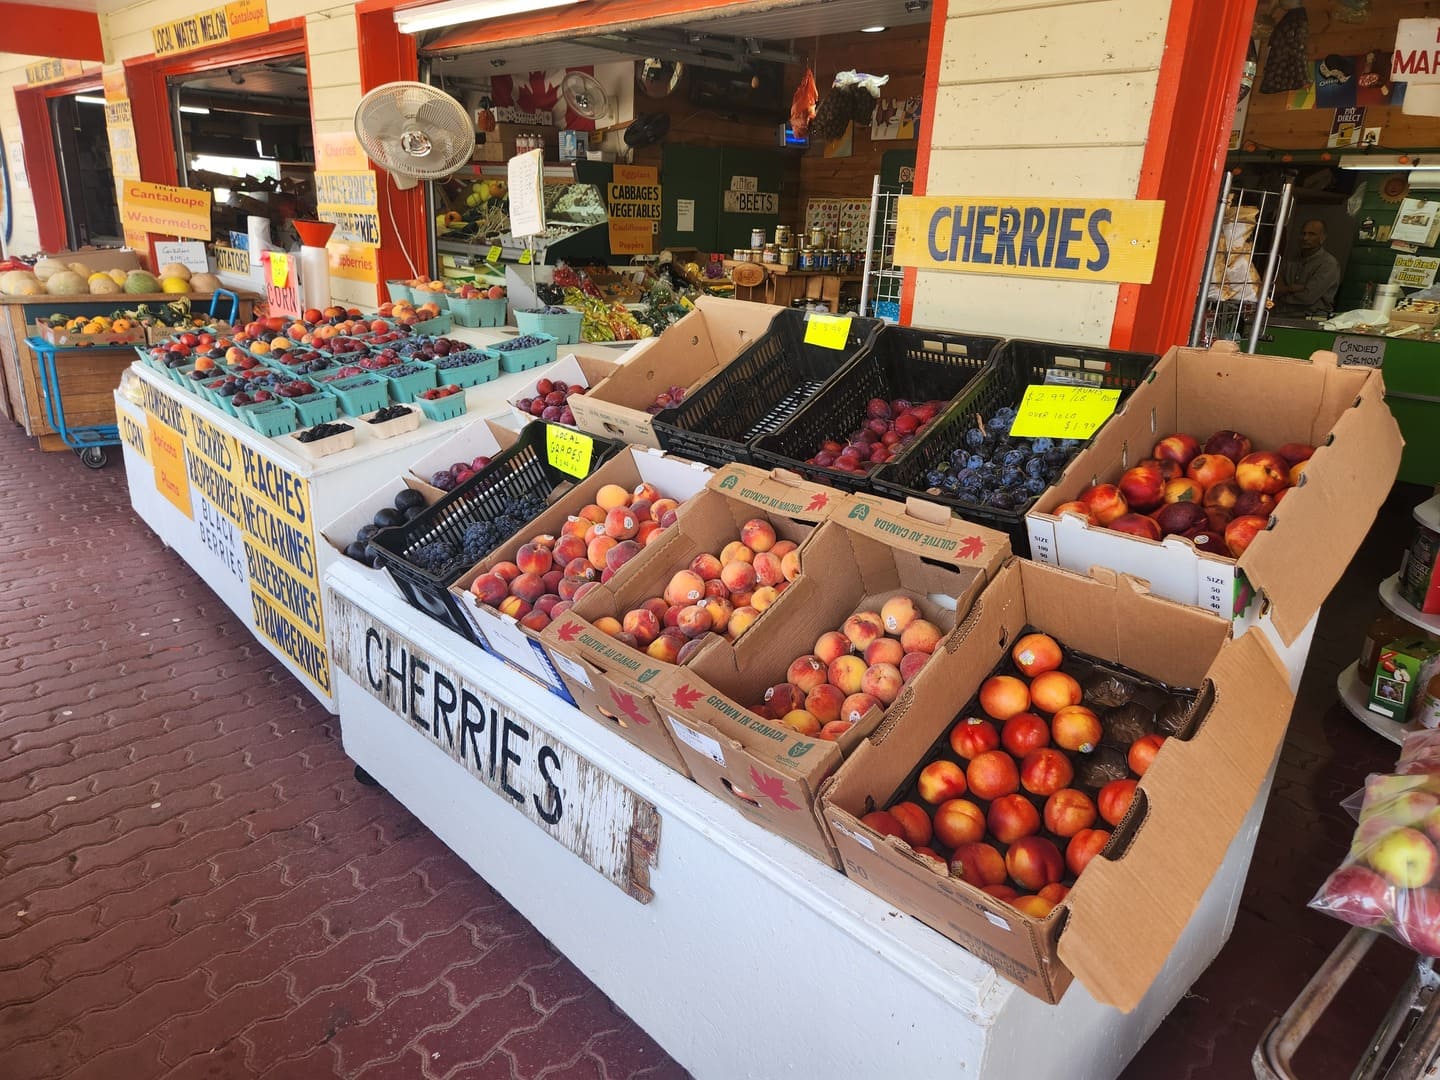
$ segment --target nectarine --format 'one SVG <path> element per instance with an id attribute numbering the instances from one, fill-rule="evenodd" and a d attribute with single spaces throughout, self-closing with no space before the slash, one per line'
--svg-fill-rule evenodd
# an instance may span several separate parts
<path id="1" fill-rule="evenodd" d="M 917 792 L 922 800 L 934 806 L 960 797 L 965 794 L 967 787 L 966 773 L 959 765 L 945 759 L 940 759 L 925 766 L 918 775 L 916 784 Z"/>
<path id="2" fill-rule="evenodd" d="M 1043 837 L 1027 835 L 1016 840 L 1006 854 L 1006 865 L 1010 878 L 1023 888 L 1038 890 L 1046 886 L 1060 882 L 1064 875 L 1065 865 L 1060 851 L 1052 841 Z"/>
<path id="3" fill-rule="evenodd" d="M 1006 721 L 1001 730 L 1001 742 L 1005 749 L 1018 759 L 1022 759 L 1032 751 L 1048 745 L 1050 741 L 1049 725 L 1039 716 L 1032 712 L 1021 712 Z"/>
<path id="4" fill-rule="evenodd" d="M 953 850 L 965 844 L 979 841 L 984 837 L 987 827 L 984 811 L 975 803 L 963 798 L 956 798 L 941 803 L 934 811 L 933 834 L 944 846 Z"/>
<path id="5" fill-rule="evenodd" d="M 1069 705 L 1058 711 L 1052 719 L 1052 737 L 1058 747 L 1075 752 L 1090 753 L 1099 744 L 1103 736 L 1103 729 L 1098 717 L 1091 709 L 1082 705 Z"/>
<path id="6" fill-rule="evenodd" d="M 1046 713 L 1055 713 L 1068 706 L 1079 705 L 1083 698 L 1083 691 L 1078 681 L 1066 673 L 1059 671 L 1048 671 L 1034 677 L 1029 689 L 1030 698 L 1035 707 Z"/>
<path id="7" fill-rule="evenodd" d="M 1093 825 L 1096 819 L 1097 811 L 1093 801 L 1081 791 L 1071 788 L 1063 788 L 1050 795 L 1044 806 L 1043 819 L 1046 829 L 1058 836 L 1068 838 Z"/>
<path id="8" fill-rule="evenodd" d="M 1016 666 L 1025 676 L 1033 679 L 1037 675 L 1060 668 L 1063 658 L 1063 653 L 1057 642 L 1051 636 L 1041 633 L 1025 634 L 1017 640 L 1011 651 Z"/>
<path id="9" fill-rule="evenodd" d="M 1040 827 L 1040 816 L 1034 805 L 1024 796 L 1017 794 L 1007 794 L 996 798 L 992 801 L 987 814 L 987 823 L 990 832 L 1000 843 L 1011 844 L 1038 831 Z"/>
<path id="10" fill-rule="evenodd" d="M 1105 784 L 1099 791 L 1096 801 L 1098 812 L 1107 823 L 1113 826 L 1119 825 L 1130 808 L 1138 783 L 1131 779 L 1117 779 Z"/>
<path id="11" fill-rule="evenodd" d="M 1003 885 L 1007 873 L 1004 858 L 994 847 L 982 842 L 973 842 L 960 845 L 952 853 L 950 864 L 950 874 L 977 888 Z"/>
<path id="12" fill-rule="evenodd" d="M 1020 774 L 1022 786 L 1031 793 L 1043 797 L 1047 797 L 1068 786 L 1074 777 L 1074 769 L 1068 757 L 1060 751 L 1050 747 L 1040 747 L 1027 754 L 1021 764 Z"/>
<path id="13" fill-rule="evenodd" d="M 963 759 L 970 760 L 988 751 L 996 750 L 1001 742 L 999 733 L 993 724 L 986 720 L 976 717 L 969 717 L 961 720 L 952 727 L 949 736 L 949 742 L 954 754 Z"/>
<path id="14" fill-rule="evenodd" d="M 900 825 L 903 831 L 903 837 L 914 849 L 929 844 L 933 834 L 932 823 L 928 812 L 914 802 L 905 801 L 896 804 L 889 808 L 889 812 Z"/>
<path id="15" fill-rule="evenodd" d="M 970 789 L 977 797 L 988 801 L 1017 791 L 1019 787 L 1019 774 L 1015 761 L 1009 754 L 999 750 L 991 750 L 980 753 L 971 759 L 965 771 L 966 779 Z"/>
<path id="16" fill-rule="evenodd" d="M 1108 829 L 1083 829 L 1072 837 L 1065 849 L 1066 865 L 1072 874 L 1079 876 L 1092 859 L 1101 853 L 1110 840 L 1112 834 Z"/>
<path id="17" fill-rule="evenodd" d="M 1002 721 L 1028 709 L 1030 705 L 1030 691 L 1024 682 L 1012 676 L 1001 675 L 988 678 L 982 685 L 979 692 L 979 703 L 987 714 L 997 720 Z"/>

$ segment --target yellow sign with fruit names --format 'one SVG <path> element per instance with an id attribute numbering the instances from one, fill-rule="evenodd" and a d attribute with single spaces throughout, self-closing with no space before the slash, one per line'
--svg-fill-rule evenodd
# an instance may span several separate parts
<path id="1" fill-rule="evenodd" d="M 185 463 L 185 437 L 155 416 L 147 416 L 147 422 L 150 432 L 156 490 L 188 518 L 192 517 L 189 483 Z"/>
<path id="2" fill-rule="evenodd" d="M 208 241 L 211 237 L 211 192 L 143 182 L 137 179 L 126 179 L 121 186 L 121 221 L 126 228 L 145 233 L 185 237 Z"/>
<path id="3" fill-rule="evenodd" d="M 318 172 L 314 174 L 318 216 L 320 220 L 334 224 L 336 228 L 332 236 L 334 240 L 377 245 L 381 242 L 376 177 L 374 171 Z"/>
<path id="4" fill-rule="evenodd" d="M 1040 438 L 1087 439 L 1114 413 L 1121 390 L 1082 387 L 1033 385 L 1028 387 L 1010 429 L 1010 435 L 1019 438 Z"/>
<path id="5" fill-rule="evenodd" d="M 331 241 L 327 247 L 331 277 L 369 283 L 378 283 L 379 278 L 378 263 L 378 247 L 368 244 Z"/>
<path id="6" fill-rule="evenodd" d="M 227 4 L 202 12 L 167 21 L 152 28 L 152 44 L 155 56 L 167 56 L 216 45 L 267 32 L 270 28 L 265 0 L 233 0 Z"/>
<path id="7" fill-rule="evenodd" d="M 1164 210 L 1163 201 L 1035 199 L 1020 197 L 925 197 L 899 198 L 894 261 L 897 265 L 929 270 L 1094 281 L 1148 284 L 1153 277 Z"/>
<path id="8" fill-rule="evenodd" d="M 84 74 L 85 66 L 82 61 L 69 59 L 50 58 L 26 65 L 26 85 L 37 86 L 61 81 Z"/>

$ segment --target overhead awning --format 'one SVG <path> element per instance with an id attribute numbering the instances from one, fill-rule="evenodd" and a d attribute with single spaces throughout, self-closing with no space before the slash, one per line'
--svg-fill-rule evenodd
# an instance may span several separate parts
<path id="1" fill-rule="evenodd" d="M 22 3 L 0 2 L 0 24 L 5 27 L 3 51 L 16 55 L 103 62 L 105 58 L 103 38 L 98 16 L 95 12 Z"/>

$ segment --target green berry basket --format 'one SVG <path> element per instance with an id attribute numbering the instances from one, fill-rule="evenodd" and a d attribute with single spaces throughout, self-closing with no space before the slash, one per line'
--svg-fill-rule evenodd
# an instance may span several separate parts
<path id="1" fill-rule="evenodd" d="M 385 282 L 391 303 L 403 301 L 408 302 L 413 302 L 413 296 L 410 287 L 403 282 L 396 280 Z"/>
<path id="2" fill-rule="evenodd" d="M 507 373 L 514 373 L 527 370 L 554 362 L 557 358 L 557 341 L 553 336 L 546 334 L 532 334 L 531 336 L 543 339 L 540 343 L 528 347 L 505 349 L 501 346 L 514 343 L 518 338 L 491 346 L 486 350 L 498 355 L 501 368 Z"/>
<path id="3" fill-rule="evenodd" d="M 580 311 L 568 311 L 562 314 L 548 314 L 518 310 L 514 313 L 516 325 L 521 334 L 547 335 L 555 338 L 558 344 L 576 344 L 580 342 L 582 317 Z"/>
<path id="4" fill-rule="evenodd" d="M 429 419 L 439 422 L 448 421 L 466 413 L 466 395 L 462 393 L 455 393 L 442 398 L 430 400 L 418 397 L 414 402 Z"/>
<path id="5" fill-rule="evenodd" d="M 260 403 L 235 407 L 236 416 L 257 432 L 267 437 L 275 438 L 292 432 L 300 425 L 295 409 L 287 402 L 272 400 Z"/>
<path id="6" fill-rule="evenodd" d="M 345 376 L 322 381 L 323 388 L 336 400 L 349 416 L 358 417 L 384 407 L 390 400 L 390 382 L 377 371 L 359 375 Z"/>
<path id="7" fill-rule="evenodd" d="M 448 294 L 442 291 L 438 292 L 427 289 L 412 289 L 413 301 L 417 307 L 423 303 L 434 303 L 442 314 L 450 311 Z"/>
<path id="8" fill-rule="evenodd" d="M 218 378 L 204 382 L 200 387 L 202 396 L 217 408 L 231 416 L 236 416 L 235 408 L 228 396 L 218 393 L 218 387 L 224 383 L 225 378 L 223 375 Z"/>
<path id="9" fill-rule="evenodd" d="M 187 365 L 181 370 L 185 373 L 177 381 L 186 391 L 203 400 L 208 400 L 203 390 L 204 379 L 197 380 L 191 376 L 195 369 L 193 365 Z"/>
<path id="10" fill-rule="evenodd" d="M 438 336 L 443 336 L 451 331 L 453 322 L 451 314 L 447 311 L 442 311 L 438 316 L 417 324 L 411 328 L 412 334 Z"/>
<path id="11" fill-rule="evenodd" d="M 491 328 L 505 325 L 507 312 L 507 300 L 503 297 L 499 299 L 479 298 L 463 298 L 451 295 L 449 299 L 449 310 L 455 324 L 467 328 Z"/>
<path id="12" fill-rule="evenodd" d="M 420 391 L 435 387 L 437 383 L 437 375 L 433 364 L 416 360 L 408 360 L 396 367 L 411 367 L 418 369 L 406 375 L 396 376 L 389 373 L 392 369 L 380 369 L 377 373 L 387 381 L 390 399 L 398 403 L 410 403 Z"/>
<path id="13" fill-rule="evenodd" d="M 299 422 L 307 428 L 318 424 L 336 421 L 339 410 L 339 402 L 335 396 L 323 389 L 311 394 L 283 399 L 295 409 Z"/>
<path id="14" fill-rule="evenodd" d="M 479 385 L 498 378 L 501 362 L 497 355 L 487 349 L 471 349 L 432 361 L 438 385 L 454 384 L 463 387 Z M 464 359 L 467 363 L 451 366 L 441 366 L 441 361 L 449 362 Z"/>
<path id="15" fill-rule="evenodd" d="M 168 371 L 163 362 L 154 356 L 148 347 L 136 346 L 135 350 L 141 364 L 163 375 L 168 375 Z"/>

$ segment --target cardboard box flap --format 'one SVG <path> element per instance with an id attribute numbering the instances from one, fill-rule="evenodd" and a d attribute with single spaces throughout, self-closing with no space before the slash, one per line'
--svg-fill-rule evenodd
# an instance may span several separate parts
<path id="1" fill-rule="evenodd" d="M 1011 553 L 1009 534 L 968 522 L 922 500 L 912 500 L 912 505 L 872 496 L 857 495 L 849 499 L 848 508 L 840 508 L 833 516 L 833 520 L 851 530 L 872 536 L 891 546 L 931 559 L 975 568 L 990 577 Z"/>
<path id="2" fill-rule="evenodd" d="M 1292 644 L 1335 585 L 1365 538 L 1397 475 L 1403 443 L 1397 424 L 1384 400 L 1384 383 L 1376 370 L 1362 387 L 1357 398 L 1333 426 L 1328 444 L 1319 446 L 1306 469 L 1303 487 L 1315 486 L 1305 499 L 1285 498 L 1271 516 L 1271 529 L 1256 538 L 1237 564 L 1253 585 L 1264 592 L 1271 605 L 1271 619 L 1285 644 Z"/>
<path id="3" fill-rule="evenodd" d="M 722 492 L 732 499 L 750 504 L 758 511 L 772 512 L 810 523 L 816 523 L 826 519 L 842 505 L 845 497 L 835 489 L 808 481 L 787 470 L 778 469 L 767 471 L 739 463 L 731 463 L 716 470 L 708 485 L 713 490 Z"/>
<path id="4" fill-rule="evenodd" d="M 1273 761 L 1287 724 L 1293 701 L 1285 672 L 1262 634 L 1252 632 L 1226 644 L 1211 667 L 1213 702 L 1197 733 L 1189 741 L 1168 740 L 1142 782 L 1139 792 L 1158 791 L 1164 798 L 1137 798 L 1132 814 L 1142 813 L 1132 841 L 1116 861 L 1100 857 L 1090 863 L 1065 902 L 1070 918 L 1059 940 L 1058 955 L 1097 1000 L 1129 1012 L 1137 1006 L 1156 979 L 1228 850 Z M 1135 831 L 1134 822 L 1126 822 L 1121 831 Z"/>

